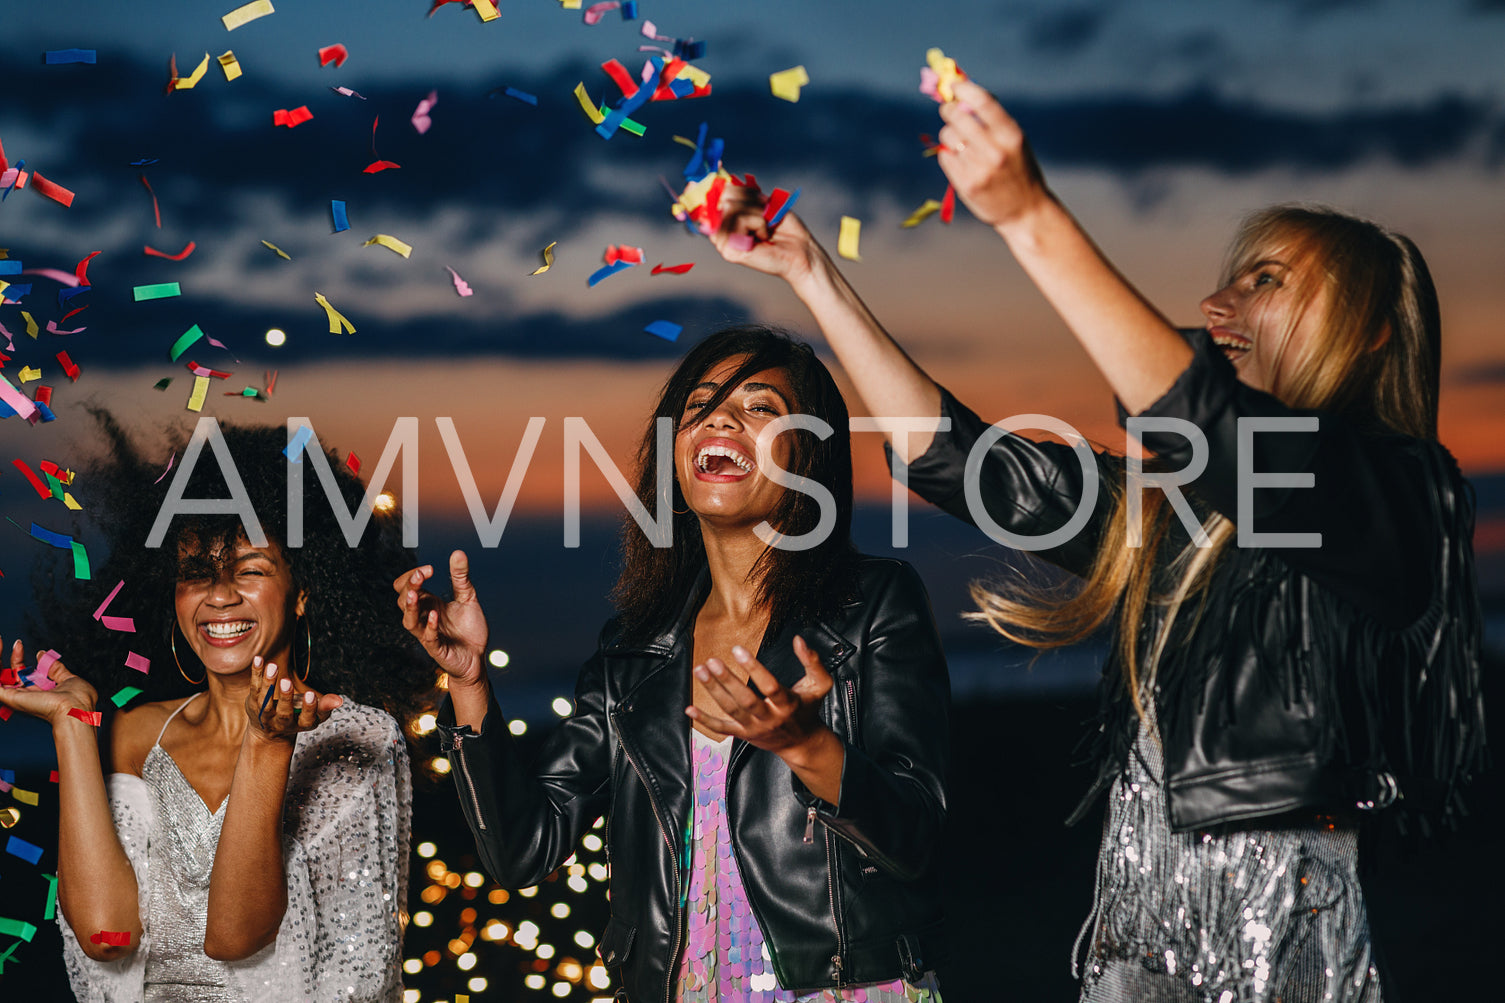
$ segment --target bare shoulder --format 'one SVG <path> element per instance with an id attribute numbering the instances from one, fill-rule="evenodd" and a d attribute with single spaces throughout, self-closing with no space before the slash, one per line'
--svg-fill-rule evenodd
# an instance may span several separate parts
<path id="1" fill-rule="evenodd" d="M 144 703 L 114 714 L 111 728 L 107 771 L 140 775 L 145 758 L 168 719 L 182 701 L 177 699 Z"/>

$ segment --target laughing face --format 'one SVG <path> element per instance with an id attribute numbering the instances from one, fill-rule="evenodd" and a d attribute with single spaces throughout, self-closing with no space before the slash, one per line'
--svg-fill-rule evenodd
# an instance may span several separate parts
<path id="1" fill-rule="evenodd" d="M 763 475 L 757 464 L 757 438 L 767 425 L 795 410 L 794 394 L 786 371 L 772 368 L 751 375 L 714 407 L 699 413 L 749 357 L 737 354 L 711 366 L 689 395 L 675 447 L 677 478 L 689 508 L 705 522 L 730 527 L 757 525 L 771 514 L 786 490 Z M 788 465 L 791 448 L 787 433 L 772 439 L 770 456 L 782 469 Z"/>
<path id="2" fill-rule="evenodd" d="M 1327 312 L 1328 297 L 1324 282 L 1311 273 L 1314 266 L 1309 257 L 1298 254 L 1291 247 L 1269 249 L 1259 254 L 1223 288 L 1204 299 L 1200 305 L 1213 341 L 1232 362 L 1242 383 L 1278 396 L 1317 344 Z"/>
<path id="3" fill-rule="evenodd" d="M 281 547 L 270 539 L 265 547 L 255 547 L 242 535 L 229 553 L 204 554 L 189 540 L 179 547 L 180 572 L 175 592 L 175 607 L 178 625 L 193 651 L 213 675 L 230 675 L 248 670 L 255 654 L 284 667 L 290 663 L 293 625 L 303 611 L 307 595 L 295 588 L 289 563 Z"/>

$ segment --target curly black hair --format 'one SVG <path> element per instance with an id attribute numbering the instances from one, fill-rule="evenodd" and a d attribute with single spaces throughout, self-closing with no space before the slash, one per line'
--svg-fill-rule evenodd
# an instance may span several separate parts
<path id="1" fill-rule="evenodd" d="M 233 548 L 244 532 L 239 515 L 176 515 L 159 547 L 145 545 L 178 470 L 157 481 L 172 449 L 181 456 L 189 437 L 179 430 L 165 444 L 160 458 L 150 458 L 135 445 L 114 414 L 91 408 L 109 452 L 78 474 L 78 487 L 102 503 L 89 507 L 107 542 L 108 556 L 94 567 L 91 581 L 75 581 L 57 565 L 39 567 L 36 577 L 41 609 L 30 617 L 33 636 L 60 651 L 69 668 L 95 685 L 104 699 L 129 685 L 141 689 L 145 700 L 168 699 L 198 690 L 177 668 L 200 680 L 205 670 L 187 643 L 172 644 L 176 625 L 174 594 L 181 572 L 180 541 L 189 553 L 210 554 Z M 429 703 L 436 677 L 432 662 L 401 626 L 391 582 L 417 561 L 412 551 L 401 546 L 399 510 L 373 511 L 356 547 L 348 544 L 317 476 L 303 478 L 304 543 L 300 548 L 287 548 L 288 434 L 282 427 L 225 425 L 221 430 L 235 468 L 266 534 L 281 546 L 289 562 L 295 588 L 308 592 L 302 627 L 293 641 L 295 668 L 313 688 L 384 709 L 404 724 Z M 231 494 L 213 451 L 204 449 L 190 474 L 183 499 L 226 499 Z M 365 487 L 331 451 L 324 451 L 348 513 L 364 503 Z M 125 583 L 105 614 L 133 618 L 135 633 L 108 630 L 92 614 L 120 581 Z M 145 675 L 124 665 L 131 650 L 151 660 Z"/>

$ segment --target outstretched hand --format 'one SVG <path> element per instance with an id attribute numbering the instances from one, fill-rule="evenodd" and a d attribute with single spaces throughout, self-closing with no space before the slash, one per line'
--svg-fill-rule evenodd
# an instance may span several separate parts
<path id="1" fill-rule="evenodd" d="M 343 704 L 343 697 L 331 694 L 321 694 L 301 683 L 293 672 L 257 657 L 253 657 L 251 685 L 245 701 L 251 729 L 264 738 L 291 741 L 301 732 L 313 730 L 325 721 L 334 710 Z"/>
<path id="2" fill-rule="evenodd" d="M 449 570 L 453 598 L 445 602 L 422 587 L 435 574 L 432 564 L 416 568 L 395 579 L 394 585 L 405 628 L 416 637 L 439 666 L 455 682 L 466 684 L 482 683 L 486 678 L 483 657 L 489 634 L 487 623 L 469 575 L 468 559 L 465 553 L 457 550 L 450 555 Z"/>
<path id="3" fill-rule="evenodd" d="M 805 671 L 805 675 L 790 688 L 785 688 L 745 647 L 733 647 L 733 656 L 748 673 L 748 682 L 757 687 L 757 694 L 718 659 L 712 658 L 694 669 L 695 675 L 724 714 L 708 714 L 693 705 L 685 710 L 690 719 L 717 733 L 740 738 L 754 746 L 782 757 L 795 755 L 826 729 L 817 716 L 821 701 L 832 688 L 834 682 L 817 655 L 797 635 L 792 646 Z"/>
<path id="4" fill-rule="evenodd" d="M 61 660 L 55 660 L 49 668 L 47 676 L 56 686 L 47 690 L 34 686 L 9 685 L 0 686 L 0 704 L 46 721 L 55 727 L 60 721 L 68 718 L 70 710 L 94 712 L 98 698 L 96 689 L 84 679 L 71 673 Z M 18 638 L 12 645 L 8 668 L 17 675 L 24 669 L 24 645 Z M 0 651 L 3 651 L 3 639 L 0 639 Z"/>
<path id="5" fill-rule="evenodd" d="M 796 284 L 828 260 L 823 250 L 794 213 L 788 213 L 771 233 L 763 214 L 766 199 L 751 188 L 729 186 L 722 200 L 723 222 L 721 228 L 709 236 L 713 244 L 724 259 Z"/>
<path id="6" fill-rule="evenodd" d="M 979 220 L 993 227 L 1013 221 L 1044 200 L 1051 199 L 1042 174 L 1020 126 L 988 91 L 968 79 L 952 85 L 957 100 L 940 105 L 940 114 L 945 123 L 938 136 L 941 146 L 936 159 L 959 197 Z"/>

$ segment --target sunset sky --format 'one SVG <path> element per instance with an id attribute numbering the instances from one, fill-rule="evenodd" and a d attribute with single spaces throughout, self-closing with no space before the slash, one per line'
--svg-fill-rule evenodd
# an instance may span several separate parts
<path id="1" fill-rule="evenodd" d="M 51 425 L 0 419 L 0 514 L 89 537 L 85 525 L 55 502 L 43 505 L 9 461 L 82 463 L 89 450 L 83 401 L 108 405 L 153 441 L 166 423 L 188 424 L 192 377 L 167 349 L 193 323 L 229 348 L 193 347 L 195 361 L 234 376 L 215 382 L 203 414 L 248 422 L 310 416 L 324 444 L 375 462 L 397 417 L 419 416 L 423 557 L 466 538 L 468 519 L 433 418 L 454 418 L 488 507 L 498 498 L 528 417 L 547 419 L 521 498 L 513 545 L 559 559 L 561 582 L 540 591 L 500 584 L 539 603 L 581 592 L 566 581 L 572 561 L 593 573 L 582 621 L 600 621 L 603 556 L 561 553 L 562 419 L 581 415 L 623 465 L 670 360 L 718 325 L 753 317 L 816 333 L 782 284 L 729 265 L 670 216 L 662 178 L 675 187 L 690 151 L 672 141 L 708 123 L 731 169 L 801 193 L 797 212 L 833 248 L 841 215 L 862 219 L 861 259 L 845 271 L 897 338 L 933 375 L 989 419 L 1036 411 L 1066 419 L 1093 439 L 1123 448 L 1106 387 L 992 233 L 966 215 L 905 230 L 898 223 L 946 184 L 918 138 L 940 122 L 917 86 L 927 47 L 938 46 L 999 97 L 1026 128 L 1052 185 L 1130 278 L 1177 323 L 1199 324 L 1197 301 L 1213 288 L 1224 246 L 1242 214 L 1273 201 L 1318 200 L 1373 217 L 1414 237 L 1429 259 L 1442 297 L 1445 331 L 1442 438 L 1481 484 L 1505 470 L 1505 197 L 1505 1 L 1310 0 L 868 3 L 641 0 L 635 22 L 611 12 L 593 27 L 554 0 L 502 0 L 492 23 L 456 3 L 427 15 L 428 0 L 275 0 L 276 12 L 229 33 L 218 18 L 236 3 L 91 1 L 8 5 L 0 46 L 0 137 L 6 157 L 77 193 L 71 209 L 26 189 L 0 203 L 0 245 L 26 268 L 73 269 L 91 251 L 90 290 L 61 307 L 53 278 L 0 274 L 33 290 L 0 316 L 15 343 L 4 376 L 35 365 L 55 392 Z M 581 81 L 596 99 L 619 97 L 599 65 L 615 57 L 637 72 L 644 19 L 665 36 L 705 40 L 712 95 L 644 106 L 645 136 L 597 137 L 570 92 Z M 16 628 L 37 543 L 0 525 L 0 634 Z M 560 663 L 576 662 L 596 629 L 539 605 Z M 857 441 L 860 495 L 880 506 L 890 491 L 876 437 Z M 608 244 L 644 247 L 646 263 L 587 288 Z M 952 531 L 917 513 L 914 544 L 940 565 Z M 797 104 L 772 97 L 767 76 L 800 64 L 810 77 Z M 602 478 L 589 472 L 584 489 L 603 525 L 621 510 Z M 208 52 L 210 68 L 195 88 L 164 94 L 170 56 L 186 76 Z M 95 65 L 44 65 L 45 50 L 95 48 Z M 329 335 L 318 291 L 355 324 L 355 335 Z M 175 281 L 181 297 L 133 303 L 132 286 Z M 1498 490 L 1479 539 L 1505 550 Z M 276 369 L 271 401 L 226 397 Z M 273 126 L 273 111 L 306 106 L 314 117 L 293 129 Z M 361 242 L 381 232 L 413 246 L 410 259 Z M 658 318 L 685 326 L 677 345 L 642 332 Z M 432 128 L 420 136 L 409 118 L 433 91 Z M 330 199 L 346 201 L 351 230 L 332 234 Z M 174 254 L 192 240 L 197 249 L 181 263 L 143 255 L 144 244 Z M 213 57 L 233 50 L 244 75 L 229 83 Z M 108 504 L 81 478 L 72 491 L 87 510 Z M 319 66 L 318 48 L 345 44 L 345 66 Z M 72 384 L 53 356 L 65 349 L 82 370 Z M 86 304 L 64 327 L 80 333 L 52 336 L 45 325 Z M 555 266 L 536 277 L 542 247 L 557 240 Z M 648 274 L 658 264 L 695 263 L 687 275 Z M 538 96 L 536 108 L 500 93 L 507 86 Z M 280 349 L 262 340 L 273 326 L 288 333 Z M 447 265 L 475 291 L 457 296 Z M 362 173 L 379 156 L 401 169 Z M 142 173 L 161 205 L 158 229 Z M 44 328 L 29 339 L 23 309 Z"/>

